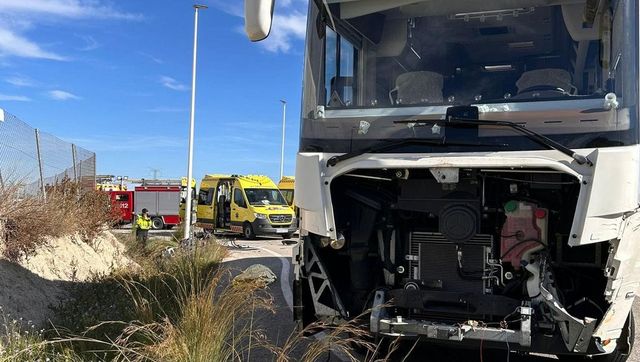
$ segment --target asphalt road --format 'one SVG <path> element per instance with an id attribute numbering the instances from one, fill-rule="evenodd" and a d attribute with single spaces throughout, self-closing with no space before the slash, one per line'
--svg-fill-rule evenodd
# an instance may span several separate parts
<path id="1" fill-rule="evenodd" d="M 296 328 L 292 316 L 292 297 L 290 285 L 290 281 L 293 276 L 291 269 L 291 246 L 283 246 L 281 239 L 261 239 L 252 241 L 240 240 L 235 241 L 232 237 L 221 241 L 227 245 L 230 255 L 225 261 L 226 266 L 231 270 L 232 275 L 237 275 L 250 266 L 256 264 L 261 264 L 269 268 L 278 278 L 276 282 L 268 286 L 267 290 L 273 300 L 273 311 L 264 311 L 256 317 L 253 328 L 259 331 L 269 343 L 282 346 Z M 274 361 L 274 355 L 265 348 L 251 348 L 251 356 L 245 355 L 245 360 L 256 361 Z"/>
<path id="2" fill-rule="evenodd" d="M 270 286 L 268 290 L 273 298 L 275 308 L 273 313 L 265 313 L 257 319 L 259 328 L 263 329 L 266 338 L 272 343 L 281 345 L 294 330 L 294 325 L 291 312 L 292 300 L 290 284 L 293 277 L 291 265 L 291 245 L 284 246 L 280 239 L 272 239 L 244 240 L 231 237 L 221 240 L 229 249 L 230 255 L 226 262 L 229 267 L 237 274 L 252 264 L 263 264 L 272 270 L 278 277 L 278 281 Z M 438 347 L 421 347 L 413 349 L 407 357 L 411 345 L 406 345 L 400 356 L 396 356 L 393 360 L 404 361 L 410 361 L 451 362 L 455 361 L 474 362 L 514 361 L 533 362 L 545 362 L 557 360 L 556 356 L 521 356 L 514 354 L 507 356 L 506 352 L 500 352 L 492 353 L 486 350 L 481 359 L 479 350 L 460 350 Z M 250 357 L 250 361 L 272 361 L 274 356 L 267 351 L 258 349 Z M 640 362 L 640 351 L 635 348 L 628 362 Z M 327 356 L 327 361 L 340 361 L 345 359 L 338 356 Z M 635 315 L 640 317 L 640 303 L 636 302 L 634 306 Z M 636 330 L 640 331 L 639 318 L 636 318 Z"/>

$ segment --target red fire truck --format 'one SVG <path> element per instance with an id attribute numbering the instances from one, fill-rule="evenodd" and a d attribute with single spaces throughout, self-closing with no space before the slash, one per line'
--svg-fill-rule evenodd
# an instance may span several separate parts
<path id="1" fill-rule="evenodd" d="M 121 219 L 123 223 L 129 223 L 133 222 L 135 215 L 140 214 L 145 207 L 149 211 L 149 215 L 152 219 L 152 225 L 153 229 L 159 229 L 170 228 L 180 223 L 181 219 L 179 215 L 179 211 L 181 196 L 181 181 L 147 180 L 143 180 L 141 185 L 135 187 L 135 191 L 109 191 L 112 205 L 121 211 Z"/>
<path id="2" fill-rule="evenodd" d="M 133 218 L 134 208 L 133 210 L 134 192 L 132 191 L 104 191 L 109 193 L 112 206 L 120 210 L 120 221 L 124 224 L 132 222 Z"/>

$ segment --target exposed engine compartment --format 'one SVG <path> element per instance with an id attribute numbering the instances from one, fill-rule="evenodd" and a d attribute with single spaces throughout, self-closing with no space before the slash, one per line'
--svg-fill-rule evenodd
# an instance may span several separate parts
<path id="1" fill-rule="evenodd" d="M 573 176 L 547 169 L 474 169 L 433 168 L 429 169 L 405 169 L 355 170 L 334 179 L 330 187 L 338 239 L 333 241 L 310 234 L 309 240 L 313 250 L 305 253 L 310 291 L 303 294 L 307 305 L 315 304 L 315 311 L 303 310 L 303 319 L 318 318 L 353 318 L 383 302 L 390 305 L 394 318 L 453 324 L 476 320 L 479 325 L 521 330 L 525 327 L 531 335 L 531 350 L 541 345 L 554 346 L 559 353 L 569 351 L 588 352 L 592 347 L 589 340 L 594 327 L 608 306 L 603 294 L 607 281 L 603 271 L 607 258 L 607 242 L 572 248 L 567 246 L 581 183 Z M 434 329 L 433 333 L 454 333 L 443 329 Z"/>

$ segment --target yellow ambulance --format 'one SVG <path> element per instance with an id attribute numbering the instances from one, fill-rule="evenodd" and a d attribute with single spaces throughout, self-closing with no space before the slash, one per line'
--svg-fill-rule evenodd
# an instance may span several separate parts
<path id="1" fill-rule="evenodd" d="M 294 193 L 295 177 L 291 176 L 283 176 L 279 182 L 278 187 L 283 195 L 289 206 L 294 207 Z"/>
<path id="2" fill-rule="evenodd" d="M 297 229 L 297 221 L 293 211 L 276 185 L 269 177 L 258 175 L 206 175 L 201 181 L 198 195 L 197 214 L 197 225 L 207 230 L 214 231 L 229 231 L 242 234 L 246 239 L 252 239 L 258 236 L 280 236 L 285 239 L 290 238 Z"/>
<path id="3" fill-rule="evenodd" d="M 187 187 L 187 177 L 181 177 L 180 201 L 179 214 L 181 221 L 185 219 L 185 211 L 187 192 L 188 194 Z M 190 185 L 192 195 L 193 205 L 195 205 L 197 199 L 196 190 L 196 179 L 192 178 Z M 192 210 L 195 210 L 195 206 L 192 206 Z"/>

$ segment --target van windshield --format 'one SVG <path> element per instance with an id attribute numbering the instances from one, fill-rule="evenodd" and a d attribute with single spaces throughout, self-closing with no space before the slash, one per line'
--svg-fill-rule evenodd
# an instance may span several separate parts
<path id="1" fill-rule="evenodd" d="M 286 201 L 278 189 L 245 189 L 245 193 L 248 201 L 251 205 L 257 206 L 268 205 L 287 205 Z"/>

